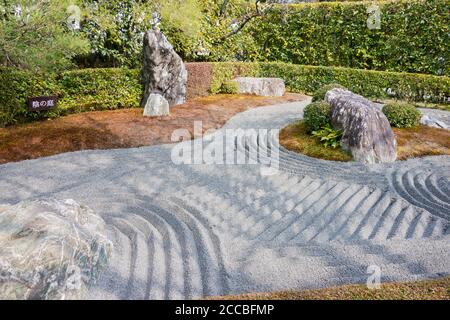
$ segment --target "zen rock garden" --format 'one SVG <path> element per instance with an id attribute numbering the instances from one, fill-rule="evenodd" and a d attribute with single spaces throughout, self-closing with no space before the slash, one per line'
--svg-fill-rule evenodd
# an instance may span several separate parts
<path id="1" fill-rule="evenodd" d="M 32 64 L 17 57 L 17 64 L 4 60 L 2 74 L 9 86 L 1 88 L 0 166 L 0 299 L 27 300 L 99 299 L 118 300 L 201 299 L 211 297 L 241 297 L 244 293 L 273 299 L 283 291 L 290 297 L 307 297 L 312 289 L 338 299 L 369 299 L 373 284 L 384 298 L 404 299 L 404 287 L 422 281 L 425 289 L 411 288 L 413 297 L 450 298 L 445 290 L 450 272 L 450 120 L 448 74 L 435 74 L 434 65 L 425 70 L 419 61 L 415 74 L 401 70 L 366 70 L 358 64 L 329 66 L 329 62 L 312 66 L 291 63 L 288 58 L 301 51 L 306 58 L 310 51 L 300 48 L 308 38 L 297 39 L 299 49 L 272 48 L 271 37 L 262 42 L 261 23 L 282 5 L 269 3 L 260 10 L 257 3 L 259 21 L 249 19 L 247 27 L 218 31 L 224 20 L 209 25 L 210 37 L 222 35 L 210 43 L 198 33 L 183 33 L 185 28 L 194 28 L 196 24 L 178 25 L 162 13 L 153 12 L 135 45 L 115 42 L 122 49 L 103 55 L 90 43 L 91 53 L 72 56 L 75 70 L 56 70 L 42 83 L 38 72 L 27 70 Z M 51 95 L 53 104 L 44 108 L 27 108 L 34 101 L 43 101 Z M 284 4 L 289 10 L 323 10 L 308 3 L 295 6 Z M 194 9 L 171 1 L 164 5 L 187 14 Z M 240 33 L 259 44 L 242 49 Z M 126 56 L 115 56 L 120 51 L 140 58 L 123 63 Z M 379 270 L 382 277 L 374 282 L 367 277 Z M 396 2 L 381 4 L 387 15 Z M 222 20 L 233 14 L 225 4 Z M 41 85 L 12 87 L 22 81 Z M 280 61 L 272 61 L 271 51 L 279 52 Z M 77 32 L 83 33 L 89 25 L 86 20 Z M 299 19 L 305 15 L 287 15 L 284 19 Z M 238 50 L 226 44 L 234 37 Z M 361 288 L 361 296 L 355 295 L 354 288 Z M 295 36 L 278 32 L 280 38 Z M 383 291 L 385 283 L 390 283 L 388 292 Z M 331 8 L 329 20 L 337 14 Z M 353 2 L 345 5 L 359 9 Z"/>

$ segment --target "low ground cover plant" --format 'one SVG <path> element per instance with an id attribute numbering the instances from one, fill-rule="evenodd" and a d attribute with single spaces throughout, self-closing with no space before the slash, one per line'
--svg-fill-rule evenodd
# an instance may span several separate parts
<path id="1" fill-rule="evenodd" d="M 220 90 L 220 93 L 227 94 L 234 94 L 238 93 L 238 86 L 236 82 L 234 81 L 228 80 L 223 83 Z"/>
<path id="2" fill-rule="evenodd" d="M 345 162 L 352 161 L 352 156 L 341 148 L 339 146 L 335 148 L 329 147 L 325 147 L 323 141 L 312 135 L 307 129 L 305 122 L 302 120 L 291 124 L 281 130 L 280 135 L 280 144 L 289 150 L 303 154 L 310 157 L 326 160 Z"/>
<path id="3" fill-rule="evenodd" d="M 313 131 L 311 134 L 316 137 L 320 139 L 320 140 L 326 148 L 331 147 L 335 149 L 336 148 L 340 146 L 340 141 L 342 137 L 342 131 L 340 130 L 336 130 L 329 124 L 328 124 L 321 128 L 323 129 L 317 131 Z"/>

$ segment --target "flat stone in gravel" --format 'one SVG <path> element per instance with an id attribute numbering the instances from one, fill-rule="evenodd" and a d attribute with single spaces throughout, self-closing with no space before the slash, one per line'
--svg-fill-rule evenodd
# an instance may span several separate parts
<path id="1" fill-rule="evenodd" d="M 238 93 L 245 94 L 252 94 L 260 96 L 283 96 L 286 92 L 284 80 L 279 78 L 262 78 L 244 77 L 240 77 L 233 80 L 237 83 L 238 89 Z"/>

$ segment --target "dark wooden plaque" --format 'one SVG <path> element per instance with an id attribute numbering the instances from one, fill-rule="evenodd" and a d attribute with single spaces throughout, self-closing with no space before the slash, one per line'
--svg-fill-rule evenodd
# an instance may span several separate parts
<path id="1" fill-rule="evenodd" d="M 58 98 L 57 96 L 42 96 L 38 97 L 32 97 L 28 98 L 28 110 L 31 111 L 42 111 L 54 109 L 56 106 Z"/>

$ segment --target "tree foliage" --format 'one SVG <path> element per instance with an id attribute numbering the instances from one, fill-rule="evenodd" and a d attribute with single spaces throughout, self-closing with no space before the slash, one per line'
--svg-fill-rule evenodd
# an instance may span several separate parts
<path id="1" fill-rule="evenodd" d="M 75 1 L 61 0 L 57 1 L 45 0 L 3 0 L 0 4 L 0 64 L 4 65 L 37 71 L 51 71 L 69 68 L 72 64 L 72 57 L 87 51 L 88 45 L 79 32 L 70 30 L 68 22 L 71 14 L 66 10 Z"/>
<path id="2" fill-rule="evenodd" d="M 169 36 L 169 40 L 174 44 L 175 48 L 181 55 L 186 56 L 193 50 L 200 33 L 202 16 L 197 0 L 127 0 L 123 1 L 113 0 L 84 0 L 84 7 L 86 14 L 82 23 L 82 31 L 88 37 L 91 47 L 90 54 L 83 59 L 82 63 L 89 65 L 122 66 L 135 67 L 140 64 L 143 36 L 144 32 L 153 27 L 159 27 Z"/>

